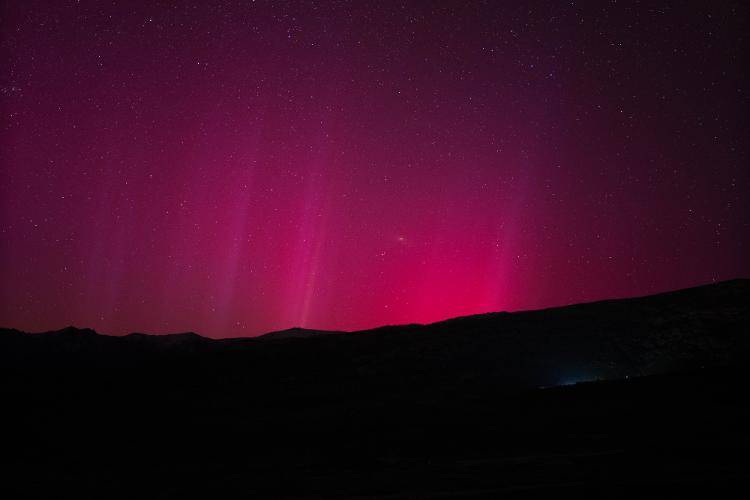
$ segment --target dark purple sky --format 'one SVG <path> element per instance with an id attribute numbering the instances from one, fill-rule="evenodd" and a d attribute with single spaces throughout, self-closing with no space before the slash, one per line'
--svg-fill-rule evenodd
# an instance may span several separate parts
<path id="1" fill-rule="evenodd" d="M 747 9 L 742 2 L 359 2 L 77 2 L 4 2 L 2 9 L 2 125 L 0 145 L 0 325 L 39 331 L 74 324 L 110 333 L 195 331 L 215 337 L 249 335 L 292 326 L 350 329 L 405 322 L 426 322 L 463 314 L 533 308 L 648 293 L 750 275 L 748 142 Z"/>

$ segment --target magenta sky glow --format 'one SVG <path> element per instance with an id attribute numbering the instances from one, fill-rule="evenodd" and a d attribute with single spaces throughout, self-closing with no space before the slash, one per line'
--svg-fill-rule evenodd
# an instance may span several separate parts
<path id="1" fill-rule="evenodd" d="M 608 2 L 312 2 L 23 2 L 5 2 L 2 14 L 2 126 L 0 140 L 0 325 L 38 331 L 74 324 L 109 333 L 195 331 L 215 337 L 251 335 L 293 326 L 355 330 L 389 323 L 428 322 L 463 314 L 534 308 L 649 293 L 748 275 L 748 80 L 745 74 L 747 11 L 741 2 L 640 3 L 639 8 Z"/>

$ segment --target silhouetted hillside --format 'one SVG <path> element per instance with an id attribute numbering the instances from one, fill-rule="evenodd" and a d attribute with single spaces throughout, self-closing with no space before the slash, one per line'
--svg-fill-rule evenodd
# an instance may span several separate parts
<path id="1" fill-rule="evenodd" d="M 254 339 L 211 340 L 192 333 L 166 336 L 133 335 L 111 337 L 73 328 L 40 334 L 0 331 L 0 393 L 9 417 L 6 451 L 12 459 L 8 498 L 61 496 L 182 498 L 188 495 L 293 498 L 548 497 L 553 494 L 595 494 L 625 498 L 699 493 L 709 495 L 748 484 L 750 408 L 747 399 L 750 280 L 739 280 L 647 297 L 599 302 L 539 311 L 477 315 L 426 325 L 393 326 L 353 333 L 289 330 Z M 548 389 L 539 388 L 596 379 L 609 380 Z"/>
<path id="2" fill-rule="evenodd" d="M 298 327 L 295 327 L 284 330 L 272 332 L 257 337 L 268 340 L 275 339 L 300 338 L 307 338 L 330 334 L 337 334 L 344 333 L 339 331 L 306 329 Z"/>
<path id="3" fill-rule="evenodd" d="M 60 331 L 29 335 L 16 331 L 0 331 L 0 344 L 4 365 L 61 363 L 126 364 L 159 356 L 183 357 L 200 355 L 199 364 L 219 357 L 223 368 L 278 379 L 300 378 L 334 384 L 337 379 L 367 383 L 439 387 L 440 393 L 457 384 L 477 383 L 508 387 L 550 386 L 586 380 L 622 378 L 711 365 L 721 365 L 747 358 L 750 348 L 750 308 L 750 280 L 739 280 L 640 298 L 604 301 L 544 310 L 513 313 L 495 313 L 457 318 L 428 325 L 391 326 L 351 333 L 310 330 L 295 328 L 258 337 L 215 341 L 192 333 L 154 336 L 140 334 L 112 337 L 70 327 Z"/>

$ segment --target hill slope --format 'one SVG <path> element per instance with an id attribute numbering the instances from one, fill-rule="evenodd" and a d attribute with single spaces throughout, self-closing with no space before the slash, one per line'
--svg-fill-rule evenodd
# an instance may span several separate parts
<path id="1" fill-rule="evenodd" d="M 458 318 L 428 325 L 393 326 L 351 333 L 291 329 L 256 338 L 215 341 L 192 334 L 153 336 L 134 334 L 123 337 L 101 336 L 90 330 L 69 329 L 43 334 L 28 335 L 15 331 L 0 331 L 0 359 L 6 367 L 81 363 L 100 364 L 129 364 L 150 359 L 200 357 L 196 362 L 212 362 L 221 357 L 225 369 L 237 368 L 260 377 L 303 378 L 333 384 L 339 378 L 379 383 L 391 378 L 398 385 L 414 378 L 417 385 L 446 387 L 461 381 L 475 380 L 500 386 L 550 386 L 586 380 L 621 378 L 712 365 L 721 365 L 746 359 L 750 350 L 750 280 L 737 280 L 641 298 L 604 301 L 537 311 L 488 314 Z"/>
<path id="2" fill-rule="evenodd" d="M 215 341 L 194 335 L 109 337 L 75 329 L 32 335 L 14 331 L 0 331 L 0 394 L 5 406 L 8 431 L 4 451 L 12 458 L 4 488 L 10 498 L 71 496 L 183 498 L 188 495 L 275 498 L 547 498 L 554 494 L 593 494 L 624 498 L 709 494 L 748 486 L 750 447 L 747 356 L 750 282 L 741 280 L 642 298 L 601 302 L 541 311 L 473 316 L 427 325 L 396 326 L 354 333 L 269 336 L 265 338 Z M 547 389 L 537 387 L 624 375 L 630 378 Z"/>

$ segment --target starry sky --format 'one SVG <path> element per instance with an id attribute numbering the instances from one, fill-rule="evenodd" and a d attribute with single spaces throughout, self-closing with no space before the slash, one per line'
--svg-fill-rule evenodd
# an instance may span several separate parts
<path id="1" fill-rule="evenodd" d="M 640 295 L 750 275 L 748 140 L 747 9 L 742 2 L 597 1 L 465 2 L 253 1 L 170 2 L 30 1 L 2 3 L 0 166 L 0 325 L 38 331 L 74 324 L 108 333 L 196 331 L 212 337 L 249 336 L 293 326 L 330 329 L 357 329 L 395 323 L 428 322 L 471 313 L 539 308 L 606 298 Z"/>

